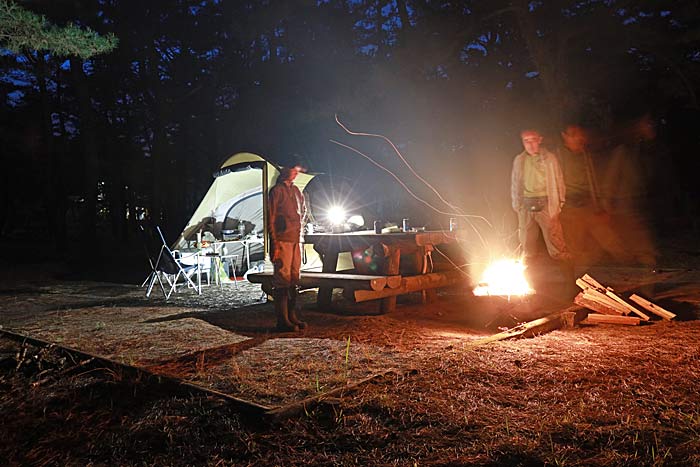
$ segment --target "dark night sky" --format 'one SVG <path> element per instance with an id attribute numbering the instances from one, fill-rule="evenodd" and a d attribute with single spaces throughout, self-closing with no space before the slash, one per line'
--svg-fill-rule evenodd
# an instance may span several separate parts
<path id="1" fill-rule="evenodd" d="M 73 21 L 119 38 L 117 50 L 85 61 L 32 52 L 2 55 L 2 135 L 4 151 L 3 233 L 11 234 L 20 202 L 53 228 L 81 231 L 81 226 L 128 236 L 131 228 L 123 219 L 126 208 L 140 206 L 172 233 L 181 227 L 211 182 L 211 173 L 233 152 L 252 151 L 283 165 L 300 155 L 312 170 L 351 179 L 369 217 L 389 211 L 426 222 L 444 222 L 444 217 L 415 204 L 389 176 L 356 154 L 330 142 L 332 138 L 359 149 L 401 177 L 418 194 L 437 206 L 440 202 L 406 168 L 388 145 L 378 139 L 348 136 L 335 122 L 336 114 L 351 130 L 381 134 L 392 140 L 415 169 L 452 202 L 467 212 L 487 216 L 494 225 L 512 224 L 508 189 L 511 160 L 521 149 L 517 135 L 522 127 L 541 127 L 551 148 L 558 145 L 558 131 L 566 122 L 579 122 L 597 131 L 600 153 L 629 140 L 628 129 L 635 119 L 649 112 L 658 126 L 658 139 L 643 153 L 654 175 L 670 173 L 670 178 L 652 177 L 653 192 L 662 195 L 658 220 L 687 219 L 697 213 L 696 158 L 699 142 L 695 127 L 700 66 L 699 8 L 685 2 L 557 1 L 478 1 L 444 2 L 417 1 L 171 2 L 115 2 L 25 2 L 25 6 L 60 25 Z M 26 193 L 27 179 L 43 188 Z"/>

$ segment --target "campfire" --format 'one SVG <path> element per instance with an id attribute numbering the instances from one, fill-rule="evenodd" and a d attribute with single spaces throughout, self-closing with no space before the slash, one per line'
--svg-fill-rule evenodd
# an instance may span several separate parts
<path id="1" fill-rule="evenodd" d="M 530 286 L 527 281 L 524 274 L 525 266 L 519 261 L 511 259 L 501 259 L 489 265 L 483 273 L 479 283 L 472 293 L 477 296 L 519 296 L 532 294 L 534 291 Z"/>

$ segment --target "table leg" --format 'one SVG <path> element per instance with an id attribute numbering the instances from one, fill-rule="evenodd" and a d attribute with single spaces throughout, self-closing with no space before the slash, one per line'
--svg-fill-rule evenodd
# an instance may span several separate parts
<path id="1" fill-rule="evenodd" d="M 330 310 L 332 299 L 333 287 L 320 287 L 317 296 L 317 307 L 319 311 Z M 336 272 L 336 270 L 339 252 L 336 250 L 329 250 L 322 255 L 323 267 L 323 272 L 331 273 Z"/>
<path id="2" fill-rule="evenodd" d="M 387 275 L 399 275 L 400 252 L 400 248 L 392 245 L 388 247 L 388 252 L 384 268 L 384 273 Z M 393 312 L 395 310 L 397 297 L 393 296 L 382 299 L 380 308 L 383 313 Z"/>

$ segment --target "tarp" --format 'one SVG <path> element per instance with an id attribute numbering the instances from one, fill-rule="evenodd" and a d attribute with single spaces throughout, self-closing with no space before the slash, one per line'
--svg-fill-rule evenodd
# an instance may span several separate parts
<path id="1" fill-rule="evenodd" d="M 221 241 L 225 239 L 223 231 L 231 230 L 238 235 L 240 222 L 245 226 L 245 239 L 249 240 L 251 262 L 263 260 L 267 257 L 267 193 L 276 181 L 279 171 L 277 167 L 260 156 L 252 153 L 237 153 L 226 160 L 214 175 L 214 181 L 175 243 L 174 248 L 183 249 L 195 247 L 198 232 L 203 232 L 203 239 L 210 241 Z M 243 243 L 227 243 L 225 254 L 238 254 L 237 267 L 245 266 Z M 309 246 L 305 255 L 307 261 L 303 269 L 314 269 L 320 266 L 320 259 Z M 302 192 L 314 175 L 300 172 L 294 182 Z"/>

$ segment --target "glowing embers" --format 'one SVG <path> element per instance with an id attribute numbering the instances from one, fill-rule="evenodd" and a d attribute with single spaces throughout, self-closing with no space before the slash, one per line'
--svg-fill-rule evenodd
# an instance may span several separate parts
<path id="1" fill-rule="evenodd" d="M 520 261 L 509 259 L 503 259 L 495 262 L 488 266 L 482 275 L 481 281 L 472 293 L 477 296 L 505 296 L 528 295 L 534 293 L 527 281 L 524 274 L 525 267 Z"/>

